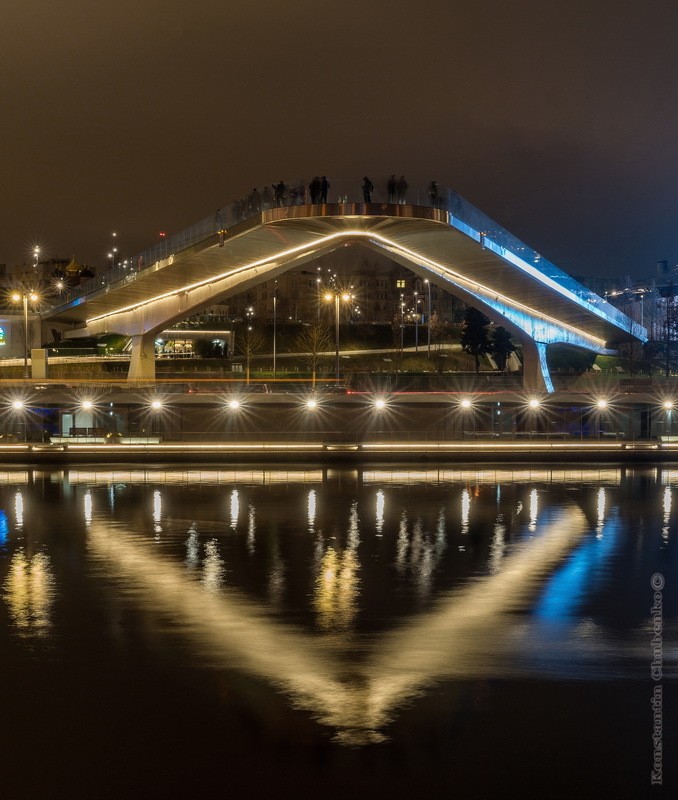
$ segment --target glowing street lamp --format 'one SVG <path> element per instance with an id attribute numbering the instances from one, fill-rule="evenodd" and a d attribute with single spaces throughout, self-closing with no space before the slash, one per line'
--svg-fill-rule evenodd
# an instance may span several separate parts
<path id="1" fill-rule="evenodd" d="M 26 380 L 29 376 L 28 362 L 29 340 L 28 311 L 28 305 L 29 301 L 33 304 L 39 300 L 39 296 L 33 291 L 27 292 L 17 292 L 13 293 L 11 298 L 14 303 L 22 302 L 23 306 L 24 351 L 24 377 Z"/>
<path id="2" fill-rule="evenodd" d="M 328 292 L 324 295 L 324 299 L 328 302 L 334 300 L 335 322 L 335 376 L 338 381 L 340 374 L 339 349 L 339 322 L 340 300 L 347 302 L 351 299 L 351 295 L 345 292 L 334 291 L 332 292 Z"/>
<path id="3" fill-rule="evenodd" d="M 431 284 L 428 278 L 424 280 L 425 285 L 426 284 L 428 291 L 427 325 L 427 357 L 430 358 L 431 352 Z"/>

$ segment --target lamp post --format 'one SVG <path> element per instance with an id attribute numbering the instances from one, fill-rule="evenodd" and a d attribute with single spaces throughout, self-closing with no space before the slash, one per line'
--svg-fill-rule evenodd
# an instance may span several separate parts
<path id="1" fill-rule="evenodd" d="M 419 302 L 418 293 L 414 291 L 414 301 L 415 323 L 415 352 L 418 353 L 419 335 L 418 329 L 419 327 Z"/>
<path id="2" fill-rule="evenodd" d="M 427 286 L 428 292 L 428 302 L 427 325 L 427 355 L 430 359 L 431 351 L 431 282 L 426 278 L 424 282 Z"/>
<path id="3" fill-rule="evenodd" d="M 400 344 L 401 358 L 403 353 L 404 347 L 404 296 L 402 292 L 400 295 L 400 315 L 401 319 L 400 326 Z"/>
<path id="4" fill-rule="evenodd" d="M 327 292 L 324 296 L 326 301 L 330 302 L 330 301 L 334 300 L 335 321 L 335 376 L 338 381 L 340 374 L 339 349 L 339 324 L 340 300 L 349 301 L 351 296 L 347 293 L 335 291 L 333 292 Z"/>
<path id="5" fill-rule="evenodd" d="M 29 299 L 31 303 L 37 302 L 39 298 L 35 292 L 15 292 L 12 296 L 12 301 L 17 302 L 22 301 L 23 307 L 23 320 L 24 342 L 24 379 L 29 378 L 28 358 L 29 344 L 28 306 Z"/>
<path id="6" fill-rule="evenodd" d="M 276 380 L 276 343 L 277 321 L 277 307 L 278 289 L 276 285 L 273 294 L 273 379 Z"/>

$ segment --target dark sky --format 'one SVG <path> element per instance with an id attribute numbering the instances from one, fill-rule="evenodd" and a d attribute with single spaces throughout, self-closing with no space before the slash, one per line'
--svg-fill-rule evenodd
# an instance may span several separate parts
<path id="1" fill-rule="evenodd" d="M 103 265 L 114 229 L 125 252 L 132 254 L 154 243 L 160 230 L 175 232 L 262 183 L 302 175 L 348 176 L 406 174 L 411 184 L 435 179 L 454 188 L 569 273 L 642 276 L 652 273 L 658 258 L 677 262 L 676 213 L 678 102 L 678 4 L 672 0 L 478 1 L 430 0 L 285 0 L 232 3 L 228 0 L 121 0 L 107 5 L 85 0 L 25 0 L 4 4 L 0 22 L 0 263 L 26 262 L 36 241 L 47 255 Z"/>

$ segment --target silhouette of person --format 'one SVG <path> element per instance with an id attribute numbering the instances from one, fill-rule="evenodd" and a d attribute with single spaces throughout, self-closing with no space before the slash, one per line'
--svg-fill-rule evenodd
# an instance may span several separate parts
<path id="1" fill-rule="evenodd" d="M 320 198 L 321 185 L 320 178 L 316 175 L 310 183 L 310 189 L 311 203 L 316 204 L 319 202 Z"/>
<path id="2" fill-rule="evenodd" d="M 397 194 L 397 186 L 398 182 L 395 174 L 392 174 L 387 183 L 388 201 L 390 203 L 395 203 Z"/>
<path id="3" fill-rule="evenodd" d="M 438 185 L 436 181 L 431 181 L 429 188 L 429 198 L 431 207 L 437 208 L 439 204 L 439 198 Z"/>
<path id="4" fill-rule="evenodd" d="M 362 189 L 364 201 L 366 203 L 371 203 L 371 193 L 374 189 L 374 185 L 366 175 L 363 179 Z"/>
<path id="5" fill-rule="evenodd" d="M 297 188 L 297 195 L 299 204 L 303 205 L 307 203 L 307 188 L 304 180 L 300 178 Z"/>
<path id="6" fill-rule="evenodd" d="M 252 192 L 252 209 L 253 213 L 257 213 L 261 212 L 262 202 L 262 196 L 258 189 L 255 187 Z"/>
<path id="7" fill-rule="evenodd" d="M 262 196 L 262 206 L 264 210 L 270 209 L 273 204 L 273 197 L 270 186 L 266 185 L 263 189 Z"/>
<path id="8" fill-rule="evenodd" d="M 322 176 L 320 187 L 320 203 L 327 203 L 328 196 L 328 192 L 330 185 L 328 180 L 326 176 Z"/>
<path id="9" fill-rule="evenodd" d="M 398 181 L 397 185 L 397 189 L 398 203 L 404 205 L 406 202 L 406 197 L 408 186 L 407 182 L 404 175 L 402 175 Z"/>
<path id="10" fill-rule="evenodd" d="M 287 187 L 282 180 L 278 184 L 273 185 L 275 199 L 277 207 L 282 207 L 284 204 L 286 191 Z"/>

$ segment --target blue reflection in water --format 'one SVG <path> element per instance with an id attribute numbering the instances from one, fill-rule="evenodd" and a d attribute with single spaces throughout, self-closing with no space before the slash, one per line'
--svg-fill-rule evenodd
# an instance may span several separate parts
<path id="1" fill-rule="evenodd" d="M 555 622 L 559 620 L 565 621 L 574 615 L 578 606 L 584 597 L 589 586 L 603 576 L 605 563 L 611 554 L 617 542 L 619 529 L 619 521 L 616 514 L 603 525 L 599 538 L 590 538 L 576 550 L 553 575 L 548 581 L 534 608 L 534 615 L 544 620 Z"/>
<path id="2" fill-rule="evenodd" d="M 8 521 L 6 513 L 2 510 L 0 510 L 0 548 L 4 548 L 6 544 L 8 535 Z"/>

